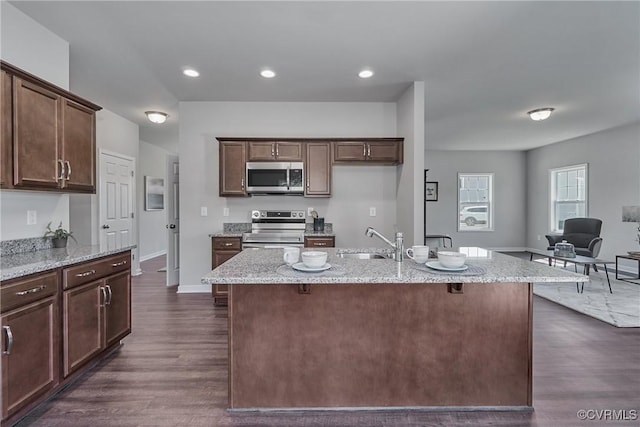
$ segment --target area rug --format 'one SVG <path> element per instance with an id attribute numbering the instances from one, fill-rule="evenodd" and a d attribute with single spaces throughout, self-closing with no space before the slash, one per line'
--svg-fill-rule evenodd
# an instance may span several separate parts
<path id="1" fill-rule="evenodd" d="M 630 283 L 614 279 L 615 273 L 610 273 L 611 283 L 613 294 L 609 293 L 609 290 L 604 272 L 591 272 L 590 277 L 591 281 L 584 284 L 584 293 L 577 293 L 575 283 L 535 283 L 533 293 L 538 296 L 617 327 L 640 327 L 640 285 Z"/>

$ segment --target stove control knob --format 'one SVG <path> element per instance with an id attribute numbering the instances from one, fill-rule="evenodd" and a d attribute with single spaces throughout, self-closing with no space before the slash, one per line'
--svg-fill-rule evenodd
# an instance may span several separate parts
<path id="1" fill-rule="evenodd" d="M 266 212 L 262 212 L 260 213 L 262 217 L 266 217 L 266 215 L 267 217 Z"/>
<path id="2" fill-rule="evenodd" d="M 251 214 L 252 218 L 259 218 L 260 214 L 260 211 L 255 210 L 251 212 L 253 213 Z"/>

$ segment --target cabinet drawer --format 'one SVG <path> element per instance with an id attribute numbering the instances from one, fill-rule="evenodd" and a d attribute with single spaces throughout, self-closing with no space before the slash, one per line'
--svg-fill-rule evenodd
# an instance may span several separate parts
<path id="1" fill-rule="evenodd" d="M 310 237 L 305 239 L 304 247 L 335 247 L 335 237 Z"/>
<path id="2" fill-rule="evenodd" d="M 124 271 L 130 268 L 130 252 L 126 253 L 76 265 L 63 270 L 63 289 L 67 289 L 122 271 Z"/>
<path id="3" fill-rule="evenodd" d="M 2 285 L 0 297 L 1 305 L 1 311 L 5 312 L 11 309 L 39 300 L 57 293 L 58 279 L 57 270 L 37 275 L 27 279 L 23 279 L 6 285 Z"/>
<path id="4" fill-rule="evenodd" d="M 212 246 L 213 250 L 236 250 L 241 251 L 241 239 L 238 237 L 219 238 L 213 238 Z"/>

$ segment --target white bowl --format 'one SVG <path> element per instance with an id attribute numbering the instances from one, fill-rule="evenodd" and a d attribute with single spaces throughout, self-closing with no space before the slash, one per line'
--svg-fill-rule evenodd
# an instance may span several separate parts
<path id="1" fill-rule="evenodd" d="M 302 262 L 306 267 L 313 268 L 318 268 L 323 266 L 326 264 L 327 256 L 327 252 L 317 251 L 306 251 L 301 253 Z"/>
<path id="2" fill-rule="evenodd" d="M 457 268 L 462 267 L 465 263 L 466 258 L 466 254 L 458 252 L 448 251 L 438 251 L 437 256 L 438 256 L 438 260 L 441 265 L 446 268 Z"/>

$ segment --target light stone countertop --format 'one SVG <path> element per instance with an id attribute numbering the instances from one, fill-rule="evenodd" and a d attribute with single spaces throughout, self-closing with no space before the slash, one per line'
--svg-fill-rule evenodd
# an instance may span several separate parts
<path id="1" fill-rule="evenodd" d="M 3 281 L 74 264 L 80 263 L 109 255 L 121 253 L 133 249 L 136 245 L 127 246 L 119 249 L 111 250 L 107 250 L 101 249 L 99 245 L 87 246 L 82 246 L 69 242 L 67 248 L 48 249 L 21 253 L 5 256 L 0 259 L 0 280 Z"/>
<path id="2" fill-rule="evenodd" d="M 336 254 L 340 252 L 387 252 L 380 249 L 323 249 L 328 255 L 327 261 L 333 268 L 320 273 L 306 273 L 293 270 L 283 262 L 283 249 L 249 249 L 243 251 L 203 277 L 200 282 L 208 284 L 315 284 L 396 283 L 400 284 L 421 283 L 479 283 L 516 282 L 520 283 L 561 282 L 573 283 L 590 281 L 588 277 L 542 263 L 525 261 L 515 257 L 479 248 L 470 247 L 458 249 L 468 254 L 467 263 L 469 270 L 481 271 L 479 274 L 440 272 L 434 271 L 409 259 L 399 263 L 391 259 L 375 259 L 367 260 L 348 258 L 339 258 Z"/>

